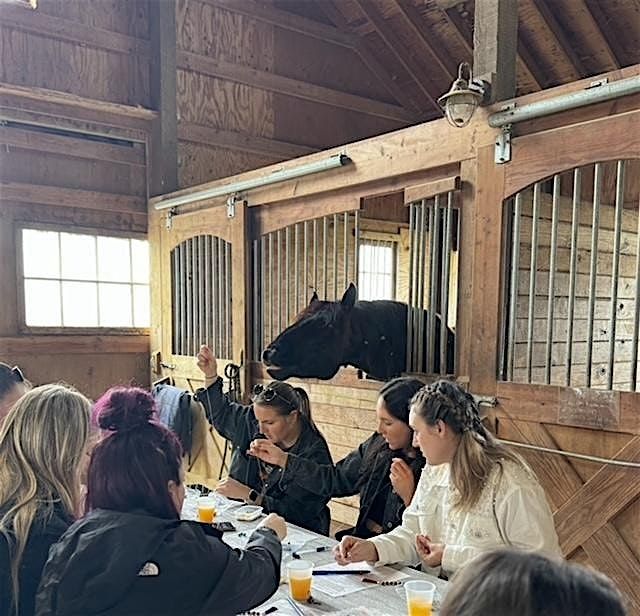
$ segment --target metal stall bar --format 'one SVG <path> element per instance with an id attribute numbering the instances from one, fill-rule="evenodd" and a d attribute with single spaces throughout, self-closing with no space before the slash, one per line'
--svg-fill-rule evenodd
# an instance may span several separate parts
<path id="1" fill-rule="evenodd" d="M 354 213 L 354 283 L 359 287 L 359 247 L 360 225 L 360 214 L 357 209 Z"/>
<path id="2" fill-rule="evenodd" d="M 277 334 L 279 335 L 283 328 L 282 327 L 282 236 L 281 231 L 279 228 L 276 232 L 277 250 L 277 278 L 276 282 L 277 286 L 277 327 L 278 325 Z"/>
<path id="3" fill-rule="evenodd" d="M 520 235 L 520 226 L 522 203 L 522 195 L 520 192 L 516 194 L 513 210 L 512 243 L 511 266 L 511 277 L 509 307 L 509 315 L 507 355 L 507 381 L 513 381 L 514 365 L 517 310 L 519 279 Z"/>
<path id="4" fill-rule="evenodd" d="M 417 233 L 417 257 L 418 261 L 417 272 L 417 297 L 415 315 L 416 322 L 415 329 L 416 334 L 415 339 L 415 358 L 414 362 L 416 371 L 420 372 L 424 372 L 424 339 L 426 327 L 424 320 L 424 282 L 426 266 L 425 264 L 426 250 L 426 214 L 427 208 L 426 201 L 422 200 L 418 207 L 417 214 L 419 214 Z"/>
<path id="5" fill-rule="evenodd" d="M 596 163 L 594 170 L 593 206 L 592 219 L 591 251 L 589 283 L 588 317 L 587 334 L 586 377 L 586 387 L 590 387 L 592 378 L 591 373 L 591 368 L 593 353 L 593 339 L 594 317 L 596 294 L 597 259 L 598 249 L 599 225 L 601 192 L 602 180 L 602 163 Z"/>
<path id="6" fill-rule="evenodd" d="M 186 328 L 186 345 L 182 352 L 186 355 L 192 355 L 193 326 L 194 298 L 194 271 L 192 259 L 193 259 L 193 243 L 191 238 L 185 241 L 186 250 L 185 263 L 187 288 L 186 309 L 186 317 L 187 321 Z"/>
<path id="7" fill-rule="evenodd" d="M 294 314 L 297 315 L 300 309 L 299 290 L 299 243 L 300 239 L 299 224 L 295 222 L 294 231 L 294 304 L 293 306 Z"/>
<path id="8" fill-rule="evenodd" d="M 565 385 L 570 386 L 571 382 L 573 347 L 573 324 L 575 308 L 575 297 L 576 287 L 577 265 L 579 218 L 579 213 L 581 198 L 581 169 L 575 168 L 573 178 L 572 218 L 571 227 L 571 242 L 570 263 L 567 317 L 566 355 L 565 364 Z"/>
<path id="9" fill-rule="evenodd" d="M 191 247 L 191 268 L 192 304 L 192 334 L 190 340 L 190 349 L 189 356 L 196 354 L 196 347 L 199 336 L 198 328 L 199 318 L 198 310 L 199 306 L 198 270 L 198 238 L 196 237 L 190 239 Z"/>
<path id="10" fill-rule="evenodd" d="M 640 215 L 638 215 L 638 219 L 636 251 L 635 286 L 634 318 L 633 325 L 633 332 L 631 358 L 631 391 L 638 391 L 637 369 L 638 365 L 638 340 L 640 333 Z M 640 199 L 638 205 L 638 210 L 640 213 Z"/>
<path id="11" fill-rule="evenodd" d="M 334 213 L 333 218 L 333 274 L 334 278 L 333 285 L 333 292 L 334 300 L 338 300 L 338 215 Z"/>
<path id="12" fill-rule="evenodd" d="M 414 237 L 415 215 L 415 207 L 414 203 L 409 203 L 409 244 L 410 248 L 409 253 L 408 295 L 407 310 L 406 338 L 407 342 L 406 347 L 406 368 L 407 372 L 414 372 L 413 361 L 413 315 L 414 311 L 413 307 L 414 297 Z"/>
<path id="13" fill-rule="evenodd" d="M 231 258 L 232 245 L 228 242 L 224 242 L 225 256 L 225 274 L 224 278 L 225 282 L 225 328 L 226 358 L 233 359 L 232 336 L 232 281 Z"/>
<path id="14" fill-rule="evenodd" d="M 211 265 L 210 261 L 211 255 L 210 247 L 211 237 L 210 235 L 204 235 L 204 249 L 203 253 L 204 267 L 204 287 L 203 291 L 204 295 L 204 328 L 202 345 L 203 344 L 210 346 L 210 333 L 211 331 L 210 322 L 212 311 L 211 300 L 210 302 L 211 286 L 210 280 L 211 274 Z"/>
<path id="15" fill-rule="evenodd" d="M 436 279 L 437 267 L 438 247 L 440 243 L 440 212 L 441 208 L 440 201 L 440 196 L 436 194 L 432 224 L 430 227 L 430 238 L 431 246 L 429 288 L 429 293 L 430 297 L 428 313 L 428 343 L 426 351 L 426 373 L 433 373 L 435 370 L 435 354 L 436 350 L 435 341 L 435 330 L 438 294 L 438 287 Z"/>
<path id="16" fill-rule="evenodd" d="M 344 226 L 343 241 L 344 263 L 344 288 L 346 289 L 349 283 L 349 258 L 348 253 L 349 217 L 349 213 L 344 211 L 344 216 L 343 220 Z"/>
<path id="17" fill-rule="evenodd" d="M 224 311 L 225 311 L 224 296 L 224 240 L 218 238 L 217 249 L 217 267 L 218 299 L 216 315 L 217 320 L 218 338 L 217 345 L 218 349 L 216 357 L 223 357 L 225 353 L 224 344 Z"/>
<path id="18" fill-rule="evenodd" d="M 180 299 L 179 278 L 179 255 L 178 246 L 171 251 L 172 285 L 172 354 L 178 354 L 179 338 L 179 327 L 180 323 L 179 314 Z"/>
<path id="19" fill-rule="evenodd" d="M 275 307 L 273 277 L 273 263 L 274 249 L 273 242 L 274 244 L 273 232 L 268 233 L 268 272 L 269 282 L 268 287 L 269 293 L 269 297 L 267 305 L 268 306 L 269 322 L 269 336 L 270 334 L 269 342 L 273 341 L 275 328 L 275 315 L 274 311 Z"/>
<path id="20" fill-rule="evenodd" d="M 267 334 L 268 330 L 266 319 L 270 311 L 267 307 L 270 305 L 267 302 L 267 279 L 266 275 L 267 253 L 267 238 L 263 235 L 260 239 L 260 249 L 261 253 L 260 268 L 260 291 L 261 295 L 260 310 L 260 334 L 259 338 L 260 342 L 259 351 L 257 361 L 261 361 L 262 353 L 266 345 L 265 338 Z"/>
<path id="21" fill-rule="evenodd" d="M 328 262 L 328 215 L 323 218 L 323 297 L 321 297 L 325 300 L 327 299 L 328 291 L 328 278 L 327 274 Z"/>
<path id="22" fill-rule="evenodd" d="M 440 343 L 440 375 L 447 375 L 448 344 L 448 325 L 449 278 L 450 264 L 451 238 L 451 225 L 453 205 L 453 192 L 449 191 L 447 195 L 447 201 L 443 243 L 442 270 L 441 311 L 440 310 L 441 319 L 440 324 L 441 328 Z"/>
<path id="23" fill-rule="evenodd" d="M 284 327 L 287 327 L 290 321 L 290 286 L 291 288 L 290 279 L 290 254 L 291 232 L 291 227 L 287 226 L 285 229 L 285 277 L 284 286 L 285 312 L 284 310 L 285 320 Z"/>
<path id="24" fill-rule="evenodd" d="M 252 317 L 253 327 L 253 339 L 252 343 L 253 351 L 253 361 L 260 361 L 260 349 L 261 345 L 259 340 L 260 324 L 259 314 L 260 302 L 259 303 L 261 280 L 260 276 L 259 245 L 258 239 L 252 241 L 253 265 L 254 280 L 253 291 L 253 313 Z"/>
<path id="25" fill-rule="evenodd" d="M 608 389 L 613 389 L 615 348 L 616 340 L 616 318 L 618 291 L 618 282 L 620 255 L 622 216 L 624 205 L 625 173 L 625 161 L 619 160 L 616 167 L 616 194 L 613 255 L 611 286 L 611 301 L 609 325 L 608 377 Z"/>
<path id="26" fill-rule="evenodd" d="M 204 250 L 205 236 L 198 236 L 198 258 L 197 260 L 198 266 L 197 270 L 198 274 L 198 332 L 195 341 L 195 353 L 198 352 L 200 344 L 202 344 L 205 328 L 205 296 L 204 273 L 205 268 L 204 257 Z"/>
<path id="27" fill-rule="evenodd" d="M 318 219 L 314 219 L 313 222 L 313 286 L 316 293 L 318 289 L 318 256 L 319 252 L 318 231 Z"/>
<path id="28" fill-rule="evenodd" d="M 535 314 L 536 279 L 537 269 L 536 271 L 538 247 L 538 225 L 541 191 L 541 186 L 539 182 L 534 185 L 532 216 L 531 239 L 530 272 L 529 270 L 529 297 L 527 327 L 527 356 L 526 360 L 527 378 L 528 383 L 532 382 L 533 345 Z"/>
<path id="29" fill-rule="evenodd" d="M 553 343 L 554 317 L 555 289 L 556 265 L 556 261 L 558 230 L 559 204 L 560 196 L 560 175 L 555 175 L 553 179 L 551 240 L 549 263 L 548 296 L 547 311 L 547 315 L 545 369 L 545 384 L 551 384 L 551 375 Z"/>

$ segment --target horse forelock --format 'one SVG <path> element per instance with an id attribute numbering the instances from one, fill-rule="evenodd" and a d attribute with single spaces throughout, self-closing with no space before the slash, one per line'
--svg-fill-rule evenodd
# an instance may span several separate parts
<path id="1" fill-rule="evenodd" d="M 339 315 L 340 307 L 339 302 L 317 301 L 304 308 L 295 318 L 293 324 L 298 324 L 304 321 L 322 321 L 324 325 L 335 322 Z"/>

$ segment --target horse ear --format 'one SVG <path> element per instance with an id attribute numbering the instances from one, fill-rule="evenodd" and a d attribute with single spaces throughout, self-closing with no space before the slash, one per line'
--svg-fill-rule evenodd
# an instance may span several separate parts
<path id="1" fill-rule="evenodd" d="M 319 301 L 318 295 L 316 291 L 314 289 L 314 292 L 310 300 L 309 305 L 311 305 Z"/>
<path id="2" fill-rule="evenodd" d="M 357 299 L 357 290 L 354 284 L 350 283 L 341 300 L 341 305 L 345 308 L 349 309 L 353 307 Z"/>

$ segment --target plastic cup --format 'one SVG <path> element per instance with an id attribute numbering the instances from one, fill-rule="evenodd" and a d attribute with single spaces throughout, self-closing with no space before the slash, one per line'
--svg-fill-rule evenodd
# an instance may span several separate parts
<path id="1" fill-rule="evenodd" d="M 415 580 L 407 582 L 404 586 L 407 600 L 407 612 L 408 616 L 432 616 L 432 608 L 435 589 L 435 584 L 425 581 L 419 581 Z"/>
<path id="2" fill-rule="evenodd" d="M 311 595 L 311 590 L 313 566 L 312 562 L 304 560 L 295 560 L 287 564 L 287 576 L 289 583 L 290 594 L 291 598 L 297 601 L 307 601 Z"/>
<path id="3" fill-rule="evenodd" d="M 197 499 L 196 503 L 198 514 L 198 518 L 200 522 L 207 523 L 211 523 L 214 521 L 216 514 L 216 502 L 213 498 L 207 497 L 201 497 Z"/>

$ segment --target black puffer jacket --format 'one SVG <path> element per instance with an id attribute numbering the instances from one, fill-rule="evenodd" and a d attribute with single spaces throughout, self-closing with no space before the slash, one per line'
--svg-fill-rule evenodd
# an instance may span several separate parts
<path id="1" fill-rule="evenodd" d="M 253 412 L 253 407 L 230 402 L 222 391 L 222 380 L 220 377 L 206 389 L 198 389 L 195 398 L 204 405 L 209 420 L 218 432 L 234 446 L 229 476 L 259 492 L 263 489 L 258 461 L 246 453 L 252 440 L 259 431 L 258 423 Z M 287 480 L 280 468 L 272 468 L 266 481 L 266 491 L 263 498 L 262 505 L 267 512 L 274 512 L 282 516 L 289 522 L 322 534 L 328 534 L 330 519 L 327 503 L 330 496 L 320 493 L 313 482 L 294 483 Z M 315 429 L 303 417 L 303 428 L 298 440 L 288 452 L 320 464 L 331 464 L 332 460 L 327 443 L 322 434 Z"/>
<path id="2" fill-rule="evenodd" d="M 334 465 L 318 463 L 293 453 L 289 455 L 284 474 L 284 480 L 294 484 L 312 485 L 318 493 L 327 497 L 340 497 L 360 494 L 360 508 L 358 520 L 355 528 L 347 532 L 364 539 L 373 536 L 365 524 L 370 515 L 375 502 L 382 500 L 383 504 L 382 518 L 379 522 L 386 533 L 401 523 L 405 506 L 401 498 L 393 491 L 389 476 L 392 457 L 403 457 L 412 469 L 416 487 L 426 460 L 418 453 L 414 459 L 407 459 L 402 453 L 389 450 L 380 434 L 375 433 L 356 449 Z"/>
<path id="3" fill-rule="evenodd" d="M 75 523 L 51 549 L 49 559 L 45 565 L 36 603 L 36 615 L 41 616 L 155 616 L 230 615 L 249 610 L 265 601 L 277 590 L 280 578 L 281 544 L 274 531 L 264 528 L 256 530 L 251 536 L 246 549 L 242 551 L 232 549 L 220 540 L 220 534 L 209 526 L 195 522 L 157 518 L 142 512 L 126 513 L 96 509 L 85 518 Z"/>

